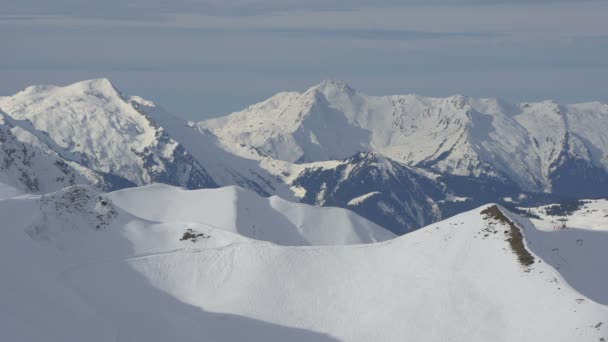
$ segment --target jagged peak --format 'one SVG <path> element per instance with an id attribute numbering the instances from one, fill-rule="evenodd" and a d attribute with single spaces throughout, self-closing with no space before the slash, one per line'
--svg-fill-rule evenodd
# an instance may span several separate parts
<path id="1" fill-rule="evenodd" d="M 359 152 L 355 157 L 359 159 L 374 160 L 381 160 L 386 159 L 386 157 L 380 153 L 376 151 L 367 151 L 363 152 Z"/>
<path id="2" fill-rule="evenodd" d="M 348 162 L 357 164 L 374 165 L 383 167 L 387 167 L 388 169 L 392 168 L 393 164 L 398 163 L 393 160 L 378 152 L 374 151 L 368 151 L 364 152 L 360 152 L 349 158 L 348 157 Z"/>
<path id="3" fill-rule="evenodd" d="M 346 82 L 336 79 L 327 79 L 322 81 L 315 87 L 323 88 L 332 87 L 345 89 L 346 88 L 351 88 Z"/>
<path id="4" fill-rule="evenodd" d="M 552 100 L 545 100 L 538 102 L 532 102 L 524 103 L 520 104 L 520 108 L 524 113 L 526 112 L 535 113 L 541 111 L 548 112 L 552 112 L 560 117 L 564 115 L 566 111 L 563 106 L 556 102 Z"/>
<path id="5" fill-rule="evenodd" d="M 73 89 L 77 89 L 95 94 L 102 94 L 108 96 L 117 95 L 122 97 L 121 93 L 108 78 L 99 78 L 97 79 L 93 79 L 77 82 L 65 87 L 67 89 L 71 88 Z"/>
<path id="6" fill-rule="evenodd" d="M 103 77 L 105 78 L 98 78 L 85 80 L 73 83 L 72 86 L 80 85 L 81 86 L 87 86 L 93 88 L 114 88 L 114 86 L 110 79 Z"/>
<path id="7" fill-rule="evenodd" d="M 337 94 L 341 94 L 352 95 L 356 93 L 356 91 L 346 83 L 342 81 L 334 79 L 327 79 L 316 85 L 310 88 L 307 92 L 316 92 L 324 94 L 326 96 L 334 96 Z"/>
<path id="8" fill-rule="evenodd" d="M 445 98 L 446 102 L 451 104 L 451 105 L 457 109 L 463 109 L 470 106 L 471 99 L 468 97 L 464 95 L 460 94 L 456 94 Z"/>

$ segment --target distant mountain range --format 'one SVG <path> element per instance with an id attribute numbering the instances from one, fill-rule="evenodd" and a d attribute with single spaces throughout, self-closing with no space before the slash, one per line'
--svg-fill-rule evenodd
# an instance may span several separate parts
<path id="1" fill-rule="evenodd" d="M 189 122 L 172 115 L 152 102 L 136 96 L 125 96 L 105 78 L 76 83 L 65 87 L 31 86 L 14 95 L 0 98 L 0 181 L 25 192 L 44 193 L 75 184 L 90 184 L 102 190 L 113 190 L 158 182 L 193 189 L 238 185 L 266 196 L 275 195 L 316 205 L 341 207 L 350 209 L 398 234 L 404 233 L 488 202 L 535 205 L 567 198 L 598 198 L 608 196 L 608 106 L 597 102 L 563 105 L 549 101 L 533 103 L 512 104 L 496 99 L 474 99 L 459 95 L 446 98 L 432 98 L 415 95 L 367 96 L 338 81 L 326 81 L 303 92 L 280 93 L 243 111 L 197 123 Z"/>

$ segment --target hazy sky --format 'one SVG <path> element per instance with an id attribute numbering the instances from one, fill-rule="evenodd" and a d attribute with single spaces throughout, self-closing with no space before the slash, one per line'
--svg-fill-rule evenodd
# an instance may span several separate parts
<path id="1" fill-rule="evenodd" d="M 124 92 L 143 96 L 160 104 L 176 114 L 195 119 L 225 114 L 266 98 L 281 90 L 302 90 L 327 78 L 339 79 L 366 93 L 375 95 L 411 93 L 434 96 L 445 96 L 457 93 L 478 97 L 499 97 L 514 101 L 552 98 L 561 102 L 608 101 L 608 1 L 498 0 L 353 0 L 164 0 L 154 2 L 141 0 L 0 0 L 0 95 L 13 94 L 27 85 L 44 83 L 65 84 L 89 78 L 108 77 Z"/>

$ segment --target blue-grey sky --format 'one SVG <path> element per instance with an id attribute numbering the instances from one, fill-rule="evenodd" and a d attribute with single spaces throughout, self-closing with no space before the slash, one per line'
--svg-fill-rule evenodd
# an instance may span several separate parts
<path id="1" fill-rule="evenodd" d="M 606 82 L 608 75 L 608 1 L 500 0 L 186 0 L 147 1 L 143 0 L 0 0 L 0 95 L 13 94 L 27 85 L 44 83 L 63 84 L 90 78 L 107 77 L 126 93 L 140 95 L 162 105 L 172 112 L 193 119 L 222 115 L 245 107 L 283 90 L 302 90 L 327 78 L 339 79 L 366 93 L 375 95 L 413 93 L 432 96 L 445 96 L 457 93 L 478 97 L 500 97 L 511 101 L 553 99 L 561 102 L 608 101 Z"/>

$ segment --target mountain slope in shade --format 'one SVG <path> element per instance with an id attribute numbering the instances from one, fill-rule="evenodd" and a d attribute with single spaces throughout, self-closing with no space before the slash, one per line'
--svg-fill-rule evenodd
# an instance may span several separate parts
<path id="1" fill-rule="evenodd" d="M 348 208 L 398 234 L 402 234 L 439 220 L 442 214 L 437 202 L 446 198 L 445 190 L 440 183 L 435 181 L 413 169 L 372 152 L 358 154 L 340 163 L 317 163 L 305 164 L 305 168 L 294 178 L 291 184 L 298 189 L 305 189 L 301 202 L 327 206 L 334 206 Z"/>
<path id="2" fill-rule="evenodd" d="M 422 169 L 405 165 L 375 152 L 357 154 L 344 160 L 294 164 L 266 158 L 261 161 L 261 166 L 271 173 L 279 175 L 285 183 L 290 184 L 292 190 L 302 202 L 322 206 L 346 208 L 398 234 L 404 234 L 439 220 L 480 206 L 490 202 L 497 202 L 510 208 L 526 205 L 536 205 L 558 200 L 558 196 L 522 191 L 516 184 L 485 177 L 475 177 L 438 174 Z"/>
<path id="3" fill-rule="evenodd" d="M 11 198 L 19 196 L 23 194 L 23 192 L 13 186 L 9 185 L 10 184 L 0 182 L 0 199 L 4 199 Z"/>
<path id="4" fill-rule="evenodd" d="M 577 196 L 601 196 L 596 187 L 608 184 L 608 142 L 604 133 L 608 128 L 608 104 L 588 103 L 561 106 L 549 101 L 536 103 L 511 104 L 495 99 L 474 99 L 458 95 L 446 98 L 432 98 L 415 95 L 367 96 L 338 81 L 326 81 L 301 93 L 280 93 L 265 101 L 251 106 L 244 111 L 198 123 L 218 134 L 226 148 L 241 155 L 257 158 L 264 156 L 292 162 L 306 162 L 348 158 L 357 152 L 374 151 L 400 162 L 458 176 L 480 176 L 512 181 L 528 191 L 550 191 L 562 195 L 571 195 L 578 186 Z"/>
<path id="5" fill-rule="evenodd" d="M 3 307 L 0 334 L 2 340 L 91 341 L 222 341 L 257 340 L 324 341 L 414 340 L 443 341 L 447 338 L 469 341 L 598 341 L 608 336 L 608 308 L 603 298 L 581 284 L 606 284 L 606 272 L 589 272 L 575 283 L 561 273 L 584 267 L 591 261 L 606 260 L 607 231 L 580 231 L 592 244 L 575 255 L 563 254 L 569 266 L 556 270 L 544 261 L 550 251 L 578 244 L 568 233 L 538 231 L 523 220 L 494 206 L 483 207 L 386 242 L 356 246 L 288 247 L 257 241 L 195 222 L 151 222 L 124 212 L 116 202 L 80 186 L 47 196 L 0 201 L 0 214 L 14 214 L 0 232 L 0 270 L 6 276 L 0 284 L 0 301 Z"/>

